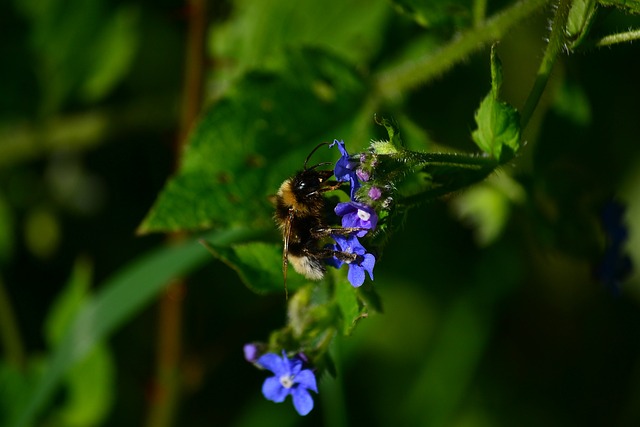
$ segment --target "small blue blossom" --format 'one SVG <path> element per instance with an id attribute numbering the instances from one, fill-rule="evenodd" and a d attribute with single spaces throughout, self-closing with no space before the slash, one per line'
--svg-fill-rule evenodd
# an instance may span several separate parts
<path id="1" fill-rule="evenodd" d="M 337 144 L 341 154 L 341 158 L 336 163 L 334 174 L 337 180 L 345 182 L 350 181 L 350 196 L 353 201 L 356 192 L 361 186 L 357 176 L 357 167 L 359 166 L 359 162 L 351 158 L 345 147 L 345 142 L 336 140 L 328 146 L 330 148 Z"/>
<path id="2" fill-rule="evenodd" d="M 264 344 L 256 343 L 249 343 L 244 345 L 243 349 L 245 360 L 251 363 L 256 363 L 259 357 L 264 351 Z"/>
<path id="3" fill-rule="evenodd" d="M 262 392 L 266 399 L 279 403 L 283 402 L 288 395 L 292 396 L 293 404 L 297 412 L 301 415 L 306 415 L 313 409 L 314 403 L 309 390 L 318 393 L 315 375 L 310 369 L 303 369 L 304 362 L 302 358 L 296 355 L 292 358 L 288 358 L 283 350 L 281 357 L 274 353 L 269 353 L 265 354 L 258 359 L 257 363 L 263 367 L 273 372 L 274 376 L 267 378 L 264 382 L 262 388 Z"/>
<path id="4" fill-rule="evenodd" d="M 352 201 L 344 203 L 338 203 L 334 210 L 336 214 L 342 218 L 342 227 L 346 228 L 355 227 L 364 229 L 356 233 L 356 237 L 362 237 L 367 234 L 368 230 L 374 230 L 377 224 L 378 216 L 373 208 L 364 204 L 357 202 Z"/>
<path id="5" fill-rule="evenodd" d="M 373 270 L 376 260 L 374 255 L 366 252 L 366 249 L 361 245 L 356 236 L 350 236 L 346 237 L 335 235 L 333 237 L 337 244 L 331 246 L 335 250 L 347 253 L 354 253 L 358 255 L 356 260 L 349 263 L 348 279 L 353 287 L 359 287 L 365 282 L 365 270 L 369 275 L 370 279 L 373 280 Z M 330 265 L 339 268 L 345 263 L 335 257 L 326 261 Z"/>

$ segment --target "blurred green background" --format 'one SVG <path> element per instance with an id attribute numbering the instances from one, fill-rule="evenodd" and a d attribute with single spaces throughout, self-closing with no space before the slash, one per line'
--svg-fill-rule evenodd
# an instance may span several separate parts
<path id="1" fill-rule="evenodd" d="M 309 46 L 335 56 L 358 72 L 368 92 L 382 69 L 432 53 L 514 4 L 506 2 L 349 0 L 198 1 L 14 0 L 0 3 L 0 235 L 0 316 L 3 356 L 0 362 L 0 425 L 85 426 L 421 425 L 426 426 L 636 426 L 640 421 L 640 280 L 631 272 L 617 291 L 594 275 L 608 242 L 599 215 L 606 202 L 616 200 L 627 206 L 623 222 L 630 228 L 626 251 L 638 266 L 640 255 L 640 95 L 640 57 L 637 44 L 586 49 L 560 58 L 537 112 L 523 136 L 527 144 L 516 161 L 479 186 L 411 211 L 402 229 L 395 233 L 376 267 L 375 287 L 382 297 L 384 312 L 362 320 L 351 337 L 337 338 L 332 350 L 338 366 L 338 378 L 322 377 L 314 411 L 302 419 L 290 405 L 266 402 L 259 391 L 265 375 L 243 360 L 242 344 L 263 339 L 286 321 L 283 294 L 256 295 L 243 285 L 234 272 L 194 242 L 175 247 L 162 235 L 136 236 L 135 232 L 179 160 L 177 145 L 193 122 L 200 101 L 210 108 L 234 90 L 244 74 L 257 70 L 286 75 L 286 54 Z M 373 123 L 373 112 L 396 118 L 408 148 L 420 150 L 449 149 L 475 151 L 470 136 L 475 109 L 490 87 L 488 44 L 421 86 L 376 102 L 374 112 L 364 101 L 352 115 L 322 116 L 345 134 L 318 133 L 308 148 L 327 138 L 352 139 L 346 143 L 361 148 L 372 138 L 385 138 L 383 129 Z M 497 48 L 504 65 L 503 97 L 520 109 L 531 87 L 544 49 L 551 4 L 514 25 Z M 603 35 L 640 27 L 640 17 L 600 6 L 590 34 Z M 87 341 L 65 341 L 72 330 Z M 282 180 L 296 170 L 273 170 Z M 185 276 L 182 285 L 168 279 Z"/>

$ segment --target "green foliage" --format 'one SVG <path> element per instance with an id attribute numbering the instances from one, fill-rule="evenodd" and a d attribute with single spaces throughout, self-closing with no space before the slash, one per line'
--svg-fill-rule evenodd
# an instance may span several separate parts
<path id="1" fill-rule="evenodd" d="M 384 26 L 389 17 L 387 0 L 329 0 L 321 2 L 292 2 L 288 0 L 278 0 L 266 2 L 258 0 L 243 0 L 236 2 L 232 17 L 221 25 L 215 27 L 210 36 L 211 49 L 216 56 L 232 60 L 234 64 L 233 74 L 242 74 L 247 71 L 256 69 L 287 70 L 289 62 L 287 52 L 294 48 L 312 47 L 329 52 L 351 63 L 363 63 L 376 53 L 384 33 Z"/>
<path id="2" fill-rule="evenodd" d="M 104 342 L 97 342 L 95 346 L 82 358 L 70 368 L 64 376 L 63 383 L 66 390 L 66 397 L 64 403 L 53 413 L 53 418 L 62 425 L 72 427 L 79 427 L 89 425 L 96 425 L 102 422 L 111 409 L 114 398 L 114 362 L 109 349 Z M 70 328 L 79 311 L 91 296 L 89 289 L 91 282 L 92 267 L 86 259 L 81 259 L 77 262 L 68 284 L 52 307 L 45 325 L 46 335 L 50 348 L 56 348 L 61 342 L 66 330 Z"/>
<path id="3" fill-rule="evenodd" d="M 17 0 L 16 5 L 31 26 L 31 34 L 30 45 L 37 63 L 36 70 L 44 92 L 41 110 L 48 112 L 55 111 L 71 99 L 89 101 L 95 101 L 105 96 L 123 77 L 131 65 L 138 44 L 137 21 L 137 11 L 130 6 L 124 5 L 111 10 L 103 0 L 84 1 L 80 0 L 67 1 L 63 0 L 40 1 L 34 0 Z"/>
<path id="4" fill-rule="evenodd" d="M 282 244 L 255 242 L 250 242 L 228 246 L 216 246 L 206 243 L 206 246 L 214 256 L 222 261 L 238 273 L 239 277 L 246 286 L 257 293 L 280 292 L 284 290 L 282 264 Z M 291 267 L 292 274 L 287 275 L 287 288 L 294 290 L 306 282 L 301 276 L 296 274 Z"/>
<path id="5" fill-rule="evenodd" d="M 569 13 L 566 27 L 567 37 L 571 40 L 572 48 L 577 47 L 587 35 L 596 14 L 596 0 L 575 0 L 572 3 Z"/>
<path id="6" fill-rule="evenodd" d="M 502 81 L 502 68 L 501 63 L 495 52 L 495 48 L 491 49 L 491 65 L 492 85 L 490 93 L 484 98 L 475 114 L 477 128 L 472 134 L 473 141 L 486 153 L 500 162 L 504 162 L 513 157 L 520 147 L 520 118 L 516 109 L 498 98 Z"/>
<path id="7" fill-rule="evenodd" d="M 627 13 L 640 14 L 640 0 L 598 0 L 598 3 L 604 6 L 610 6 L 622 9 Z"/>
<path id="8" fill-rule="evenodd" d="M 240 361 L 239 343 L 265 338 L 269 350 L 305 351 L 316 371 L 339 375 L 328 398 L 314 395 L 318 407 L 345 425 L 512 425 L 526 411 L 530 425 L 571 425 L 638 424 L 637 379 L 630 375 L 639 355 L 637 290 L 628 286 L 614 302 L 598 286 L 599 260 L 613 239 L 601 226 L 600 208 L 625 183 L 632 228 L 638 222 L 637 111 L 633 90 L 639 56 L 617 49 L 573 58 L 574 49 L 638 40 L 637 30 L 595 41 L 591 29 L 634 28 L 640 7 L 637 0 L 560 0 L 553 8 L 548 0 L 521 0 L 487 5 L 486 0 L 330 0 L 326 1 L 250 0 L 217 3 L 206 13 L 169 1 L 141 9 L 130 2 L 17 0 L 3 4 L 3 65 L 0 80 L 6 92 L 0 121 L 0 285 L 7 284 L 0 317 L 0 340 L 7 354 L 0 362 L 0 424 L 13 427 L 121 424 L 144 417 L 151 388 L 149 425 L 252 424 L 295 425 L 291 413 L 260 399 L 255 373 Z M 364 246 L 377 256 L 376 280 L 354 289 L 347 280 L 347 265 L 313 284 L 289 268 L 289 301 L 283 297 L 282 249 L 269 200 L 284 180 L 300 170 L 312 147 L 335 138 L 345 140 L 350 153 L 366 153 L 377 160 L 375 180 L 363 184 L 359 197 L 379 183 L 387 196 L 380 200 L 380 233 Z M 208 35 L 205 104 L 180 159 L 171 159 L 167 147 L 175 126 L 176 93 L 185 50 L 201 51 L 197 37 L 182 37 L 200 12 Z M 174 278 L 189 276 L 183 309 L 171 319 L 180 345 L 168 345 L 175 390 L 164 390 L 149 372 L 149 348 L 155 348 L 148 307 Z M 57 156 L 72 151 L 109 200 L 103 212 L 80 212 L 58 195 Z M 471 139 L 483 153 L 470 153 L 468 126 L 485 75 L 473 54 L 499 40 L 505 69 L 491 49 L 491 89 L 477 109 Z M 179 165 L 140 225 L 138 233 L 181 232 L 170 244 L 155 235 L 133 240 L 132 230 L 162 183 L 171 163 Z M 338 151 L 320 148 L 308 163 L 336 162 Z M 629 245 L 615 248 L 639 260 L 640 244 L 632 229 Z M 72 278 L 54 300 L 53 288 L 75 258 Z M 90 291 L 92 267 L 78 252 L 93 256 L 101 285 Z M 377 112 L 389 138 L 381 141 L 373 122 Z M 616 363 L 603 365 L 603 348 L 617 354 Z M 562 393 L 546 393 L 547 382 L 556 380 Z M 600 21 L 602 6 L 621 9 Z M 461 227 L 444 202 L 474 229 Z M 186 94 L 202 88 L 187 78 Z M 538 357 L 548 347 L 563 357 Z M 543 48 L 545 53 L 538 71 L 531 68 Z M 278 293 L 261 299 L 240 286 L 240 281 L 257 294 Z M 46 352 L 42 355 L 41 323 L 44 321 Z M 268 329 L 286 318 L 284 326 L 269 335 Z M 187 232 L 201 233 L 208 228 L 212 233 L 192 239 Z M 553 69 L 556 59 L 566 53 L 562 68 Z M 116 372 L 115 362 L 127 359 L 124 370 Z M 229 286 L 209 286 L 221 276 Z M 70 191 L 78 201 L 93 195 Z M 208 401 L 206 414 L 193 401 Z M 130 328 L 109 343 L 114 331 Z M 609 389 L 609 399 L 592 398 Z M 8 308 L 15 299 L 16 319 Z M 349 196 L 330 194 L 332 202 Z"/>
<path id="9" fill-rule="evenodd" d="M 207 259 L 207 254 L 197 242 L 190 241 L 183 244 L 159 249 L 133 262 L 103 286 L 101 291 L 82 303 L 72 317 L 63 304 L 55 318 L 73 317 L 62 332 L 60 337 L 42 375 L 35 386 L 30 389 L 29 398 L 25 400 L 25 406 L 14 426 L 19 427 L 31 424 L 39 410 L 44 406 L 59 383 L 71 369 L 91 354 L 114 330 L 135 313 L 169 283 L 171 279 L 190 270 Z M 86 369 L 96 368 L 94 363 L 106 370 L 108 362 L 98 355 L 96 360 L 83 367 L 73 368 L 78 370 L 72 377 Z M 220 233 L 208 239 L 213 243 L 218 244 L 237 238 L 237 233 Z M 74 381 L 74 388 L 77 392 L 85 384 L 82 380 Z M 55 320 L 51 327 L 53 332 L 57 327 Z M 69 295 L 69 301 L 73 301 L 73 291 Z M 99 413 L 102 408 L 98 407 L 93 414 Z"/>
<path id="10" fill-rule="evenodd" d="M 2 194 L 0 194 L 0 265 L 1 265 L 8 261 L 13 251 L 14 239 L 14 221 L 10 206 L 6 201 Z"/>
<path id="11" fill-rule="evenodd" d="M 234 90 L 206 113 L 192 133 L 178 173 L 169 183 L 140 227 L 139 232 L 169 231 L 215 227 L 249 226 L 259 228 L 271 227 L 272 223 L 268 196 L 274 194 L 282 181 L 301 167 L 304 160 L 313 147 L 308 141 L 322 141 L 337 136 L 344 121 L 352 118 L 362 99 L 364 88 L 359 77 L 350 66 L 338 58 L 317 50 L 307 50 L 289 55 L 287 73 L 249 73 L 239 82 Z"/>
<path id="12" fill-rule="evenodd" d="M 397 9 L 404 14 L 409 16 L 420 25 L 427 28 L 441 26 L 445 24 L 454 24 L 458 27 L 462 27 L 468 24 L 470 20 L 470 12 L 471 2 L 464 0 L 392 0 Z"/>
<path id="13" fill-rule="evenodd" d="M 576 124 L 580 126 L 587 126 L 592 121 L 592 109 L 587 95 L 582 87 L 574 83 L 565 82 L 559 89 L 554 100 L 553 108 L 556 113 Z"/>

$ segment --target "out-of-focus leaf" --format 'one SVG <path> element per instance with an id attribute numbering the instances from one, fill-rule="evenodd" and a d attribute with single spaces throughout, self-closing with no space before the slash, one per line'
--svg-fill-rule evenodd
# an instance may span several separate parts
<path id="1" fill-rule="evenodd" d="M 269 195 L 275 193 L 283 180 L 301 168 L 307 155 L 317 143 L 342 137 L 338 134 L 342 122 L 356 115 L 363 91 L 362 81 L 350 66 L 335 57 L 316 50 L 291 53 L 287 72 L 279 74 L 265 73 L 249 73 L 227 97 L 210 108 L 193 130 L 178 173 L 164 189 L 140 227 L 138 232 L 170 231 L 239 225 L 261 228 L 272 227 L 271 208 L 267 200 Z M 338 153 L 328 150 L 320 150 L 313 159 L 327 159 L 331 153 L 335 162 Z"/>
<path id="2" fill-rule="evenodd" d="M 471 18 L 471 2 L 467 0 L 391 0 L 399 11 L 409 16 L 420 25 L 427 28 L 434 27 L 446 24 L 455 24 L 458 28 L 468 24 Z"/>
<path id="3" fill-rule="evenodd" d="M 14 227 L 13 216 L 10 207 L 1 193 L 0 195 L 0 264 L 2 264 L 9 259 L 13 250 L 14 238 Z"/>
<path id="4" fill-rule="evenodd" d="M 111 9 L 105 5 L 104 0 L 52 0 L 48 1 L 22 0 L 16 2 L 18 8 L 30 25 L 30 45 L 35 57 L 37 73 L 43 89 L 43 110 L 48 112 L 56 110 L 70 98 L 80 95 L 93 101 L 107 93 L 123 76 L 131 62 L 136 45 L 135 16 L 127 6 L 123 6 L 119 9 Z"/>
<path id="5" fill-rule="evenodd" d="M 391 11 L 386 0 L 333 0 L 294 2 L 287 0 L 272 0 L 267 2 L 260 0 L 243 0 L 234 2 L 235 9 L 231 18 L 225 23 L 218 26 L 211 34 L 211 49 L 216 57 L 233 60 L 234 74 L 253 69 L 278 69 L 287 62 L 285 53 L 287 49 L 311 46 L 327 50 L 355 64 L 360 64 L 375 54 L 384 34 L 384 26 Z"/>
<path id="6" fill-rule="evenodd" d="M 45 335 L 49 346 L 53 347 L 60 341 L 64 333 L 77 313 L 79 308 L 89 295 L 89 288 L 91 283 L 92 267 L 88 259 L 80 258 L 75 265 L 70 278 L 66 286 L 58 296 L 54 302 L 50 310 L 44 325 Z"/>
<path id="7" fill-rule="evenodd" d="M 59 343 L 53 351 L 52 356 L 42 377 L 33 387 L 18 420 L 11 425 L 15 427 L 22 427 L 33 424 L 35 417 L 45 404 L 70 368 L 81 360 L 100 342 L 137 312 L 165 287 L 173 278 L 186 273 L 210 258 L 210 254 L 194 239 L 177 245 L 160 248 L 134 261 L 106 282 L 94 296 L 84 302 L 64 333 Z M 215 245 L 224 245 L 250 238 L 253 234 L 244 230 L 229 230 L 224 232 L 215 233 L 208 237 L 208 241 Z"/>
<path id="8" fill-rule="evenodd" d="M 0 425 L 7 426 L 16 421 L 24 409 L 26 400 L 30 393 L 40 374 L 40 369 L 42 360 L 30 360 L 26 368 L 21 370 L 16 367 L 11 365 L 0 359 Z"/>
<path id="9" fill-rule="evenodd" d="M 65 400 L 56 410 L 53 417 L 59 420 L 64 425 L 70 427 L 80 427 L 99 424 L 108 412 L 112 404 L 113 398 L 113 379 L 114 363 L 108 348 L 104 342 L 98 342 L 86 357 L 73 366 L 64 377 L 64 384 L 66 388 Z M 88 260 L 80 258 L 76 264 L 71 279 L 54 304 L 45 323 L 46 336 L 52 349 L 59 344 L 65 331 L 70 327 L 72 321 L 82 306 L 90 297 L 91 272 L 92 268 Z"/>
<path id="10" fill-rule="evenodd" d="M 112 406 L 114 398 L 114 374 L 115 367 L 113 359 L 106 344 L 98 343 L 87 355 L 85 359 L 73 366 L 66 375 L 64 380 L 67 392 L 65 402 L 54 412 L 53 417 L 58 420 L 64 425 L 70 427 L 83 427 L 89 425 L 97 425 L 103 421 Z"/>
<path id="11" fill-rule="evenodd" d="M 26 218 L 24 227 L 25 231 L 25 241 L 28 248 L 34 255 L 42 258 L 46 258 L 52 255 L 56 250 L 60 242 L 61 231 L 59 222 L 54 212 L 50 209 L 44 207 L 33 209 Z"/>
<path id="12" fill-rule="evenodd" d="M 495 48 L 491 49 L 491 57 L 492 88 L 489 94 L 484 98 L 475 114 L 477 129 L 472 132 L 472 138 L 479 148 L 494 158 L 502 162 L 512 157 L 518 150 L 520 146 L 520 119 L 517 110 L 506 102 L 500 101 L 498 97 L 502 80 L 502 72 L 500 60 L 495 53 Z"/>
<path id="13" fill-rule="evenodd" d="M 459 216 L 471 223 L 474 228 L 476 240 L 480 246 L 485 246 L 491 244 L 501 233 L 508 220 L 510 211 L 510 207 L 508 199 L 495 188 L 488 185 L 479 184 L 470 189 L 462 194 L 454 200 L 454 206 Z"/>
<path id="14" fill-rule="evenodd" d="M 83 96 L 89 101 L 95 101 L 106 95 L 125 75 L 131 64 L 138 46 L 138 35 L 136 31 L 138 22 L 138 10 L 128 6 L 124 6 L 114 12 L 101 29 L 100 33 L 97 37 L 96 44 L 92 50 L 93 56 L 87 76 L 81 89 Z"/>
<path id="15" fill-rule="evenodd" d="M 629 13 L 640 14 L 640 0 L 598 0 L 598 3 L 604 6 L 611 6 L 619 8 Z"/>
<path id="16" fill-rule="evenodd" d="M 576 84 L 566 81 L 560 87 L 554 101 L 553 108 L 555 112 L 579 125 L 584 126 L 588 125 L 591 121 L 591 109 L 589 100 L 584 90 Z"/>

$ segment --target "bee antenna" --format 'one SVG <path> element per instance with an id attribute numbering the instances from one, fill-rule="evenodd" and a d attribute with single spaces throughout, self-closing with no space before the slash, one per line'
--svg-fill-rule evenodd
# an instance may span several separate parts
<path id="1" fill-rule="evenodd" d="M 324 162 L 317 164 L 308 168 L 305 168 L 305 170 L 312 170 L 318 167 L 323 166 L 329 165 L 333 165 L 333 163 L 329 162 Z"/>
<path id="2" fill-rule="evenodd" d="M 321 142 L 323 143 L 318 144 L 309 154 L 306 159 L 304 165 L 304 170 L 307 170 L 307 164 L 312 155 L 317 151 L 317 149 L 324 145 L 328 145 L 330 143 L 326 142 Z M 312 167 L 310 168 L 312 169 L 316 167 L 320 165 L 316 165 Z M 323 163 L 326 164 L 328 163 Z"/>

